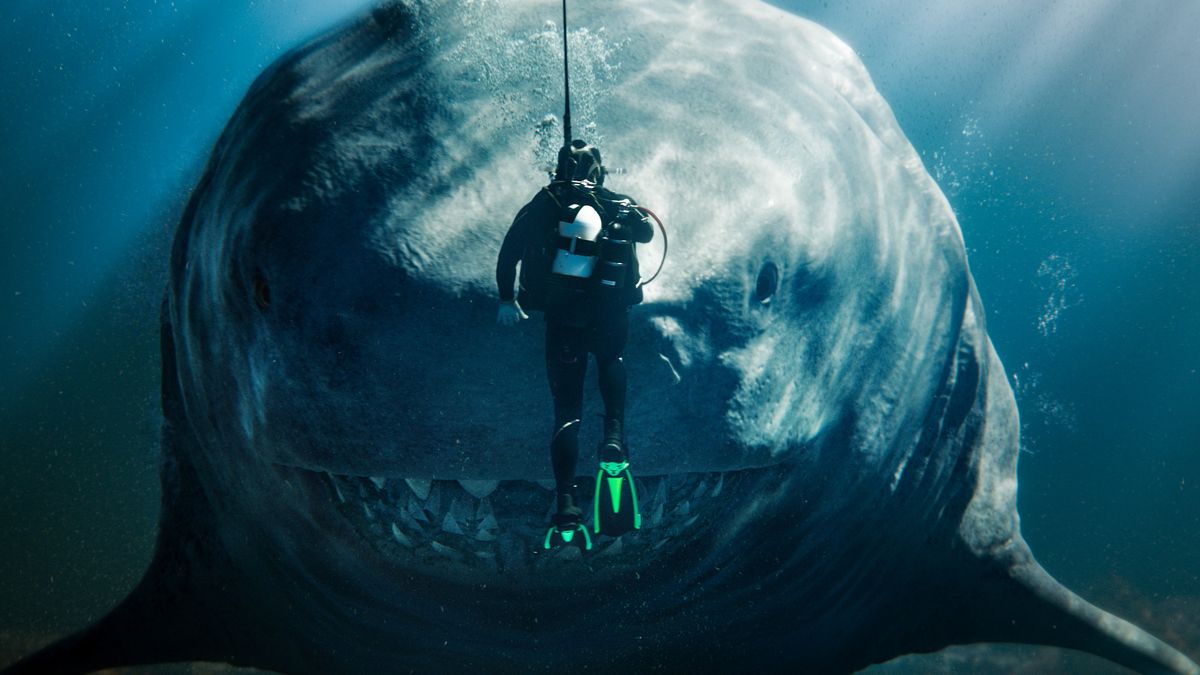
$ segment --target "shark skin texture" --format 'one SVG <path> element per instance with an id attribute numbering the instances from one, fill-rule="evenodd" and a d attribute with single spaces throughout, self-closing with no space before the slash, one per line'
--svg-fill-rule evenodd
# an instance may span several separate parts
<path id="1" fill-rule="evenodd" d="M 155 555 L 141 583 L 101 621 L 9 667 L 4 673 L 66 673 L 161 662 L 219 661 L 288 673 L 623 671 L 850 672 L 900 655 L 974 642 L 1024 642 L 1088 651 L 1144 673 L 1198 673 L 1197 664 L 1149 634 L 1075 596 L 1041 569 L 1021 536 L 1017 508 L 1018 411 L 1002 364 L 990 342 L 956 218 L 853 51 L 824 28 L 765 4 L 728 0 L 574 3 L 570 36 L 575 135 L 599 144 L 612 171 L 606 184 L 654 209 L 670 227 L 670 258 L 630 318 L 628 434 L 643 519 L 642 529 L 614 539 L 598 535 L 593 551 L 541 549 L 553 497 L 548 449 L 552 420 L 539 319 L 508 329 L 496 327 L 495 256 L 512 216 L 540 187 L 561 138 L 561 14 L 555 1 L 386 3 L 286 54 L 256 80 L 220 137 L 177 227 L 162 314 L 162 512 Z M 583 439 L 599 438 L 596 397 L 590 390 Z M 582 500 L 594 467 L 585 452 L 579 467 Z M 643 270 L 654 270 L 660 248 L 642 246 Z"/>

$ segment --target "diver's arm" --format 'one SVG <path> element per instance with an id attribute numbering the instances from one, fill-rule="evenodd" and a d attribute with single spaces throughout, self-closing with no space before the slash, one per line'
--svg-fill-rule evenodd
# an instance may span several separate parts
<path id="1" fill-rule="evenodd" d="M 654 228 L 650 220 L 649 216 L 639 209 L 635 212 L 639 215 L 632 224 L 633 236 L 635 243 L 648 243 L 653 239 L 654 233 Z"/>
<path id="2" fill-rule="evenodd" d="M 513 302 L 515 298 L 516 267 L 524 251 L 529 228 L 529 217 L 537 200 L 537 196 L 519 211 L 504 238 L 499 252 L 496 269 L 496 277 L 500 301 L 505 302 Z"/>
<path id="3" fill-rule="evenodd" d="M 520 214 L 509 229 L 503 241 L 498 257 L 496 269 L 496 278 L 500 300 L 504 302 L 512 302 L 515 298 L 514 286 L 516 278 L 516 267 L 524 247 L 523 239 L 520 226 L 521 220 Z"/>
<path id="4" fill-rule="evenodd" d="M 533 218 L 541 193 L 519 211 L 503 240 L 497 261 L 496 276 L 500 302 L 497 317 L 497 323 L 506 326 L 516 325 L 519 321 L 530 318 L 520 306 L 515 296 L 514 285 L 516 278 L 516 267 L 523 254 Z"/>
<path id="5" fill-rule="evenodd" d="M 639 207 L 632 199 L 627 198 L 630 210 L 628 215 L 624 218 L 626 225 L 630 230 L 634 242 L 643 244 L 652 241 L 654 234 L 654 228 L 652 223 L 648 214 Z"/>
<path id="6" fill-rule="evenodd" d="M 645 211 L 641 210 L 634 199 L 626 195 L 609 191 L 606 187 L 599 190 L 603 197 L 618 207 L 630 208 L 629 214 L 622 218 L 623 225 L 629 228 L 634 242 L 644 244 L 650 242 L 654 235 L 654 227 L 649 215 Z"/>
<path id="7" fill-rule="evenodd" d="M 629 209 L 628 215 L 622 216 L 618 215 L 623 227 L 628 227 L 631 232 L 632 238 L 636 243 L 649 243 L 654 237 L 654 228 L 649 216 L 639 208 L 637 203 L 629 196 L 614 192 L 603 187 L 595 191 L 602 201 L 607 202 L 606 207 L 609 213 L 617 212 L 618 214 L 625 209 Z"/>
<path id="8" fill-rule="evenodd" d="M 497 323 L 504 326 L 512 326 L 529 317 L 520 306 L 516 299 L 509 301 L 501 301 L 498 311 L 497 318 Z"/>
<path id="9" fill-rule="evenodd" d="M 514 221 L 503 241 L 497 263 L 496 275 L 500 298 L 500 304 L 497 316 L 497 323 L 504 326 L 511 326 L 528 317 L 515 299 L 514 286 L 517 265 L 524 247 L 523 240 L 522 215 L 527 209 L 523 209 Z"/>

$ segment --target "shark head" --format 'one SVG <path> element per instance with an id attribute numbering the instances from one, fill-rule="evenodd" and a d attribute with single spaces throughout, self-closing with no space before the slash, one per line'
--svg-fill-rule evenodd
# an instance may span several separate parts
<path id="1" fill-rule="evenodd" d="M 468 15 L 491 46 L 477 55 L 459 41 L 428 38 L 462 17 L 442 8 L 392 8 L 296 53 L 262 77 L 224 133 L 177 241 L 172 301 L 180 390 L 212 479 L 237 513 L 283 511 L 247 540 L 293 545 L 276 520 L 323 520 L 308 509 L 334 512 L 390 550 L 410 551 L 417 568 L 435 575 L 447 567 L 437 555 L 426 566 L 419 549 L 451 550 L 469 564 L 471 582 L 527 586 L 559 582 L 539 566 L 502 554 L 506 537 L 543 526 L 548 505 L 550 411 L 539 320 L 509 332 L 495 325 L 495 259 L 508 223 L 542 181 L 536 150 L 556 94 L 528 85 L 533 71 L 556 74 L 555 31 L 532 19 L 536 5 L 505 17 Z M 892 489 L 959 339 L 970 281 L 954 216 L 851 51 L 819 28 L 765 7 L 750 7 L 716 21 L 693 19 L 697 33 L 681 41 L 664 16 L 644 10 L 621 15 L 620 35 L 644 32 L 655 51 L 622 47 L 606 34 L 578 33 L 585 74 L 613 61 L 608 83 L 592 76 L 590 115 L 606 125 L 605 155 L 626 169 L 609 181 L 653 208 L 670 226 L 670 258 L 631 319 L 629 432 L 648 520 L 644 541 L 622 542 L 620 559 L 636 570 L 684 544 L 752 525 L 754 511 L 785 512 L 837 467 L 858 482 L 885 480 Z M 739 58 L 713 58 L 710 47 L 779 16 L 789 27 L 739 47 Z M 524 49 L 528 69 L 495 70 L 500 54 Z M 790 487 L 768 500 L 758 482 L 782 477 Z M 641 252 L 651 270 L 665 251 L 658 241 Z M 707 496 L 732 479 L 746 495 Z M 313 487 L 286 499 L 288 483 Z M 800 73 L 789 65 L 797 53 L 806 55 Z"/>
<path id="2" fill-rule="evenodd" d="M 548 447 L 553 428 L 539 320 L 509 330 L 496 326 L 495 260 L 512 216 L 538 190 L 557 150 L 561 41 L 554 3 L 392 3 L 311 42 L 276 62 L 254 84 L 219 140 L 179 226 L 164 311 L 165 500 L 158 555 L 143 585 L 109 623 L 147 622 L 164 595 L 208 619 L 193 641 L 161 641 L 155 651 L 90 656 L 92 664 L 208 657 L 294 672 L 368 672 L 383 662 L 414 668 L 518 670 L 566 664 L 758 667 L 848 670 L 904 653 L 983 639 L 1043 642 L 1089 649 L 1134 666 L 1159 663 L 1182 673 L 1195 665 L 1139 630 L 1080 601 L 1042 572 L 1021 540 L 1015 506 L 1016 406 L 990 341 L 954 215 L 852 50 L 825 30 L 764 4 L 706 2 L 579 5 L 577 28 L 570 33 L 574 113 L 614 170 L 606 183 L 654 210 L 667 224 L 671 246 L 662 272 L 630 315 L 628 432 L 644 527 L 615 540 L 600 536 L 592 554 L 541 549 L 553 496 Z M 661 238 L 639 251 L 646 271 L 667 251 Z M 595 467 L 585 450 L 579 487 L 588 496 Z M 973 592 L 980 605 L 970 610 L 949 599 Z M 583 439 L 600 435 L 588 412 Z"/>

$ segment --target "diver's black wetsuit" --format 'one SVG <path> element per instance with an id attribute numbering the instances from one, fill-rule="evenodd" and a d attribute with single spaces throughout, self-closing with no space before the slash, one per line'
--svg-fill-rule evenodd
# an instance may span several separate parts
<path id="1" fill-rule="evenodd" d="M 501 301 L 512 302 L 517 262 L 523 259 L 519 302 L 528 309 L 545 310 L 546 326 L 545 350 L 547 374 L 554 403 L 554 427 L 551 445 L 551 456 L 558 492 L 562 494 L 571 492 L 578 456 L 578 441 L 583 402 L 583 388 L 589 353 L 596 356 L 601 394 L 605 407 L 606 429 L 616 420 L 618 432 L 624 420 L 627 375 L 622 356 L 627 341 L 628 307 L 642 301 L 642 289 L 631 282 L 617 302 L 602 302 L 592 293 L 570 306 L 547 304 L 545 296 L 538 292 L 545 282 L 527 283 L 539 260 L 549 265 L 555 239 L 563 202 L 563 187 L 552 184 L 538 193 L 517 215 L 503 242 L 497 264 L 496 276 Z M 593 192 L 597 209 L 605 228 L 621 228 L 616 222 L 620 202 L 629 198 L 598 186 Z M 648 243 L 653 238 L 653 227 L 642 217 L 627 219 L 627 238 L 638 243 Z M 629 278 L 634 282 L 639 278 L 635 254 L 630 262 Z"/>

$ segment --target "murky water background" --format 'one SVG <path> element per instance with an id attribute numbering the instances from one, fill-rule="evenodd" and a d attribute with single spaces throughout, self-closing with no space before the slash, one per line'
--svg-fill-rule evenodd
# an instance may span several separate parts
<path id="1" fill-rule="evenodd" d="M 1134 5 L 1107 0 L 995 3 L 873 1 L 855 3 L 781 2 L 784 7 L 829 26 L 855 48 L 958 214 L 993 341 L 1010 374 L 1024 421 L 1019 498 L 1024 534 L 1047 570 L 1090 600 L 1141 623 L 1194 656 L 1200 655 L 1200 203 L 1200 84 L 1192 71 L 1200 56 L 1200 5 L 1162 0 Z M 121 4 L 8 2 L 0 11 L 0 292 L 0 649 L 0 663 L 99 617 L 135 583 L 150 556 L 157 513 L 157 314 L 168 242 L 178 210 L 218 131 L 254 76 L 285 49 L 362 5 L 356 2 L 169 3 L 138 0 Z M 960 648 L 877 667 L 878 672 L 1105 672 L 1103 662 L 1050 649 L 987 646 Z"/>

